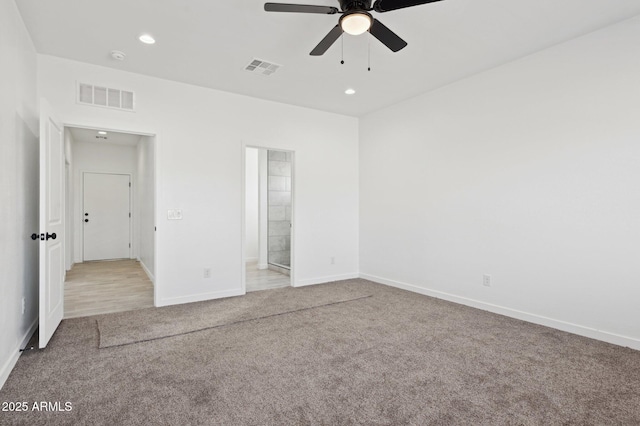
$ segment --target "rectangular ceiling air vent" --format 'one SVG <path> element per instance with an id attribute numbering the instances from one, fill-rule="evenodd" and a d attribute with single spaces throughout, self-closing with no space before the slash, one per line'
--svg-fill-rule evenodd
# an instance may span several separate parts
<path id="1" fill-rule="evenodd" d="M 244 69 L 249 72 L 266 76 L 270 75 L 277 71 L 281 66 L 281 65 L 269 62 L 254 58 Z"/>
<path id="2" fill-rule="evenodd" d="M 105 107 L 114 109 L 118 109 L 128 111 L 134 111 L 134 93 L 130 91 L 99 86 L 83 83 L 78 83 L 77 102 L 81 104 Z"/>

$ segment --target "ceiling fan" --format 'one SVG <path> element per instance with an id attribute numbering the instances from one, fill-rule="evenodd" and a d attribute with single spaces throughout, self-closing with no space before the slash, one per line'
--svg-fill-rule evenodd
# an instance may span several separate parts
<path id="1" fill-rule="evenodd" d="M 404 48 L 407 43 L 370 14 L 370 10 L 380 13 L 440 1 L 442 0 L 376 0 L 372 7 L 372 0 L 338 0 L 340 4 L 340 9 L 330 6 L 275 3 L 265 3 L 264 10 L 270 12 L 285 12 L 327 14 L 341 14 L 339 22 L 320 42 L 309 54 L 313 56 L 323 55 L 328 49 L 344 32 L 354 35 L 358 35 L 368 31 L 370 33 L 391 50 L 396 52 Z"/>

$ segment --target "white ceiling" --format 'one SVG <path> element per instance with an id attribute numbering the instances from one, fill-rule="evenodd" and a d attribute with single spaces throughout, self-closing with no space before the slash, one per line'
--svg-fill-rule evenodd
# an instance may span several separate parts
<path id="1" fill-rule="evenodd" d="M 270 100 L 355 116 L 359 116 L 559 43 L 640 14 L 640 0 L 450 0 L 373 15 L 408 42 L 408 46 L 396 54 L 368 35 L 344 37 L 344 65 L 340 65 L 340 39 L 322 57 L 310 57 L 309 52 L 337 22 L 339 15 L 325 15 L 263 12 L 264 0 L 15 0 L 18 6 L 38 52 L 80 61 Z M 254 57 L 284 65 L 270 77 L 250 74 L 243 69 Z M 282 2 L 338 6 L 338 0 L 286 0 Z M 143 32 L 151 33 L 158 41 L 154 46 L 144 45 L 136 39 Z M 119 49 L 128 55 L 124 62 L 113 60 L 108 53 Z M 370 38 L 372 71 L 367 72 L 367 54 Z M 358 92 L 348 97 L 343 91 L 351 86 Z"/>
<path id="2" fill-rule="evenodd" d="M 98 129 L 91 129 L 70 127 L 66 129 L 69 130 L 74 140 L 78 142 L 85 142 L 101 144 L 110 144 L 128 146 L 136 146 L 140 140 L 142 136 L 140 135 L 107 131 L 106 135 L 98 135 Z"/>

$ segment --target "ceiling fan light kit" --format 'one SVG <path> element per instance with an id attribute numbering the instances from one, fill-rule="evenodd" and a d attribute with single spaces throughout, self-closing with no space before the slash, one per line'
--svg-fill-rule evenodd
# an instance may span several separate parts
<path id="1" fill-rule="evenodd" d="M 313 57 L 323 55 L 344 32 L 353 35 L 358 35 L 368 32 L 395 53 L 407 46 L 406 42 L 396 34 L 372 16 L 369 12 L 383 13 L 403 8 L 411 7 L 429 3 L 437 2 L 443 0 L 377 0 L 372 5 L 372 0 L 339 0 L 340 9 L 330 6 L 324 6 L 277 3 L 265 3 L 264 10 L 270 12 L 308 13 L 319 14 L 341 14 L 338 24 L 330 31 L 310 53 Z"/>
<path id="2" fill-rule="evenodd" d="M 369 13 L 357 11 L 345 14 L 341 17 L 339 23 L 342 30 L 347 33 L 351 35 L 359 35 L 364 33 L 370 29 L 373 22 L 373 18 Z"/>

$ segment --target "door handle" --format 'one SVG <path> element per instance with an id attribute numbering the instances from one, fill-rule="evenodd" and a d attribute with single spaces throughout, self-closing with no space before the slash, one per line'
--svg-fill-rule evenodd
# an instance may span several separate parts
<path id="1" fill-rule="evenodd" d="M 34 232 L 31 236 L 31 239 L 35 241 L 35 240 L 39 240 L 38 239 L 43 241 L 45 240 L 54 239 L 54 241 L 57 237 L 56 233 L 52 233 L 50 234 L 48 233 L 44 234 L 44 233 L 39 235 L 35 233 Z"/>

